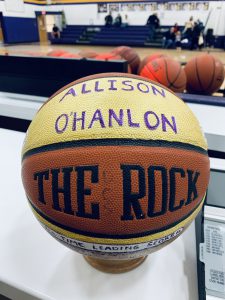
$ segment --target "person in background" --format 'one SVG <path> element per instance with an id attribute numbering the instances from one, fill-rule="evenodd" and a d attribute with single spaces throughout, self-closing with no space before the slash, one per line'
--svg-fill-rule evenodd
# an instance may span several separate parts
<path id="1" fill-rule="evenodd" d="M 127 27 L 129 24 L 129 20 L 128 15 L 125 15 L 125 19 L 123 25 L 125 27 Z"/>
<path id="2" fill-rule="evenodd" d="M 189 20 L 189 21 L 186 22 L 185 25 L 183 32 L 183 38 L 188 38 L 186 39 L 191 40 L 192 36 L 192 31 L 194 27 L 194 23 L 192 15 Z"/>
<path id="3" fill-rule="evenodd" d="M 122 18 L 120 14 L 119 13 L 115 19 L 114 24 L 116 27 L 121 27 L 122 22 Z"/>
<path id="4" fill-rule="evenodd" d="M 200 32 L 200 33 L 198 41 L 198 47 L 200 51 L 201 51 L 204 46 L 204 39 L 203 32 Z"/>
<path id="5" fill-rule="evenodd" d="M 173 33 L 175 33 L 175 42 L 176 48 L 177 50 L 181 50 L 181 40 L 182 36 L 180 31 L 179 30 Z"/>
<path id="6" fill-rule="evenodd" d="M 160 21 L 158 17 L 157 13 L 153 13 L 155 14 L 150 15 L 147 21 L 146 25 L 149 26 L 149 37 L 150 41 L 154 40 L 155 33 L 156 29 L 158 29 L 160 25 Z"/>
<path id="7" fill-rule="evenodd" d="M 113 23 L 113 18 L 111 12 L 109 12 L 109 13 L 105 18 L 105 26 L 107 27 L 111 27 Z"/>
<path id="8" fill-rule="evenodd" d="M 190 46 L 190 50 L 193 50 L 198 48 L 199 38 L 201 31 L 201 30 L 197 22 L 194 22 L 194 26 L 192 32 L 192 37 Z"/>
<path id="9" fill-rule="evenodd" d="M 56 39 L 60 38 L 60 31 L 58 27 L 57 28 L 56 24 L 54 24 L 52 30 L 52 36 L 55 40 Z"/>
<path id="10" fill-rule="evenodd" d="M 159 28 L 160 24 L 160 21 L 158 17 L 157 13 L 152 13 L 154 14 L 150 15 L 147 21 L 147 24 L 145 25 L 152 25 L 156 28 L 155 29 Z"/>
<path id="11" fill-rule="evenodd" d="M 178 23 L 175 23 L 174 26 L 174 33 L 175 33 L 179 31 L 179 28 Z"/>
<path id="12" fill-rule="evenodd" d="M 167 31 L 165 32 L 162 42 L 162 47 L 167 49 L 169 48 L 173 48 L 175 43 L 175 38 L 174 27 L 172 27 Z"/>
<path id="13" fill-rule="evenodd" d="M 199 19 L 198 18 L 197 23 L 201 34 L 202 32 L 203 34 L 204 28 L 203 22 Z"/>

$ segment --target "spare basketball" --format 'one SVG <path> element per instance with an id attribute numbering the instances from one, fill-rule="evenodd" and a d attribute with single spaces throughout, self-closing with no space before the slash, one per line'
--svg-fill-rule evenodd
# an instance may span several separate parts
<path id="1" fill-rule="evenodd" d="M 22 151 L 22 179 L 28 201 L 35 216 L 49 233 L 63 244 L 83 254 L 108 259 L 128 259 L 143 256 L 168 244 L 180 235 L 196 216 L 202 207 L 209 179 L 209 159 L 207 153 L 207 144 L 198 121 L 188 106 L 168 89 L 157 83 L 137 76 L 120 73 L 106 73 L 86 77 L 71 83 L 54 94 L 39 110 L 28 129 Z"/>
<path id="2" fill-rule="evenodd" d="M 82 57 L 78 54 L 72 53 L 66 52 L 68 53 L 65 53 L 59 56 L 61 58 L 74 58 L 81 59 Z"/>
<path id="3" fill-rule="evenodd" d="M 36 52 L 30 51 L 25 51 L 21 53 L 23 54 L 21 55 L 26 55 L 27 57 L 27 55 L 36 57 L 40 57 L 45 56 L 45 54 L 41 52 L 37 52 L 36 50 Z"/>
<path id="4" fill-rule="evenodd" d="M 97 56 L 99 54 L 93 50 L 83 50 L 79 52 L 79 55 L 84 58 L 93 58 Z"/>
<path id="5" fill-rule="evenodd" d="M 121 56 L 117 54 L 117 55 L 113 53 L 102 53 L 98 55 L 93 59 L 99 60 L 110 61 L 112 61 L 125 60 L 125 59 L 121 57 Z M 131 68 L 129 64 L 127 64 L 127 73 L 132 73 Z"/>
<path id="6" fill-rule="evenodd" d="M 171 58 L 166 57 L 162 57 L 151 61 L 146 64 L 142 69 L 140 75 L 144 77 L 155 81 L 162 84 L 170 89 L 175 92 L 182 92 L 185 90 L 186 84 L 186 76 L 184 71 L 180 64 L 178 62 Z"/>
<path id="7" fill-rule="evenodd" d="M 119 55 L 114 54 L 109 52 L 110 53 L 101 53 L 95 56 L 95 59 L 98 60 L 110 61 L 113 60 L 123 60 L 123 58 Z"/>
<path id="8" fill-rule="evenodd" d="M 138 74 L 140 74 L 143 67 L 149 62 L 158 58 L 164 57 L 168 57 L 164 54 L 160 53 L 156 53 L 146 56 L 143 60 L 142 59 L 139 65 L 138 72 Z"/>
<path id="9" fill-rule="evenodd" d="M 187 63 L 184 69 L 187 77 L 187 90 L 189 93 L 204 94 L 209 95 L 215 92 L 219 89 L 222 84 L 224 80 L 224 67 L 221 61 L 213 56 L 209 54 L 203 54 L 193 58 L 189 61 Z"/>
<path id="10" fill-rule="evenodd" d="M 136 51 L 133 49 L 129 47 L 125 46 L 121 46 L 116 48 L 111 52 L 121 56 L 123 59 L 127 60 L 127 61 L 131 68 L 132 73 L 137 74 L 137 72 L 140 62 L 140 58 Z"/>
<path id="11" fill-rule="evenodd" d="M 48 52 L 47 55 L 47 56 L 54 57 L 58 57 L 66 53 L 69 53 L 67 51 L 58 49 L 59 50 L 53 50 Z"/>

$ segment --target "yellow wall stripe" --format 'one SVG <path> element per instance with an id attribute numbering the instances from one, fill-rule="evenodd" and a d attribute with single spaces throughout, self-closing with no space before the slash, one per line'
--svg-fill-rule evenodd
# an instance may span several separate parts
<path id="1" fill-rule="evenodd" d="M 133 0 L 98 0 L 96 3 L 96 0 L 61 0 L 52 0 L 51 3 L 51 5 L 69 4 L 73 4 L 88 3 L 92 3 L 96 4 L 98 3 L 117 2 L 134 2 Z M 24 3 L 30 4 L 45 5 L 49 5 L 46 0 L 24 0 Z M 143 2 L 143 0 L 136 0 L 135 2 Z"/>

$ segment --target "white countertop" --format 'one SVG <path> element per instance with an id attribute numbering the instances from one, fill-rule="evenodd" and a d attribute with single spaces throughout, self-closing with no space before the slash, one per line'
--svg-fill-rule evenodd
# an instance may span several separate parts
<path id="1" fill-rule="evenodd" d="M 0 163 L 1 169 L 0 184 L 0 293 L 10 298 L 18 300 L 34 299 L 79 300 L 93 299 L 100 300 L 113 300 L 117 299 L 130 300 L 150 300 L 198 300 L 196 260 L 195 230 L 194 223 L 175 241 L 166 247 L 153 254 L 139 267 L 131 272 L 115 275 L 103 273 L 94 269 L 86 263 L 82 256 L 66 248 L 51 237 L 39 224 L 33 215 L 27 203 L 20 176 L 20 155 L 23 141 L 25 134 L 8 130 L 0 129 L 1 146 L 0 151 Z"/>

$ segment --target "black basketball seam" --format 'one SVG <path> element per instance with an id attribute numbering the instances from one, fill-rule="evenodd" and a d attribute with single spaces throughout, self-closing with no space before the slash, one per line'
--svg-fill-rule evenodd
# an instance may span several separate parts
<path id="1" fill-rule="evenodd" d="M 170 86 L 172 86 L 176 88 L 176 86 L 174 84 L 178 78 L 180 74 L 182 69 L 180 65 L 180 68 L 178 72 L 176 77 L 175 77 L 174 81 L 171 82 Z M 183 86 L 183 85 L 182 84 L 182 86 Z"/>
<path id="2" fill-rule="evenodd" d="M 171 86 L 177 89 L 181 89 L 180 88 L 184 87 L 184 85 L 178 86 L 174 84 Z"/>
<path id="3" fill-rule="evenodd" d="M 169 84 L 168 88 L 172 87 L 171 86 L 178 89 L 182 87 L 183 87 L 183 85 L 181 86 L 175 86 L 174 83 L 177 79 L 181 71 L 181 67 L 180 65 L 180 69 L 177 76 L 173 82 L 171 84 L 168 76 L 168 68 L 166 60 L 164 58 L 164 62 L 166 71 L 165 74 L 166 72 L 166 77 Z M 154 76 L 154 75 L 152 72 L 151 74 Z M 157 81 L 160 83 L 162 82 Z"/>
<path id="4" fill-rule="evenodd" d="M 151 75 L 156 79 L 158 83 L 162 84 L 159 80 L 151 70 L 151 68 L 150 70 L 147 63 L 145 66 Z"/>
<path id="5" fill-rule="evenodd" d="M 57 150 L 69 148 L 85 147 L 106 146 L 138 146 L 151 147 L 174 148 L 187 150 L 197 152 L 204 155 L 207 155 L 207 150 L 199 146 L 194 145 L 186 143 L 179 142 L 175 142 L 160 140 L 145 140 L 123 139 L 119 139 L 113 138 L 115 139 L 105 139 L 87 140 L 83 140 L 71 141 L 55 143 L 38 147 L 27 151 L 23 154 L 22 161 L 26 158 L 33 155 L 44 152 L 52 151 Z"/>
<path id="6" fill-rule="evenodd" d="M 200 87 L 202 92 L 204 92 L 204 91 L 200 78 L 198 70 L 197 59 L 196 57 L 195 59 L 195 65 L 196 73 L 199 83 Z"/>
<path id="7" fill-rule="evenodd" d="M 173 82 L 170 82 L 168 75 L 168 66 L 166 61 L 164 58 L 165 67 L 166 71 L 165 74 L 166 72 L 166 77 L 169 84 L 168 88 L 174 87 L 174 88 L 178 89 L 183 87 L 183 85 L 181 86 L 175 86 L 174 82 L 176 81 L 181 71 L 181 65 L 179 71 L 177 75 L 177 76 Z"/>
<path id="8" fill-rule="evenodd" d="M 168 74 L 168 70 L 166 60 L 164 59 L 165 72 L 168 83 L 170 84 L 170 80 L 169 81 Z M 168 88 L 170 88 L 170 85 L 169 86 Z"/>
<path id="9" fill-rule="evenodd" d="M 212 75 L 211 80 L 208 86 L 205 90 L 206 91 L 208 91 L 213 83 L 214 82 L 215 72 L 215 68 L 216 70 L 215 66 L 215 62 L 216 63 L 214 58 L 212 55 L 213 63 L 213 77 Z"/>
<path id="10" fill-rule="evenodd" d="M 137 57 L 136 55 L 129 61 L 126 59 L 129 63 L 130 64 L 134 62 Z"/>
<path id="11" fill-rule="evenodd" d="M 170 82 L 168 74 L 167 75 L 168 69 L 168 67 L 166 61 L 165 59 L 166 69 L 166 76 L 167 80 L 169 83 L 169 84 L 168 88 L 173 87 L 176 89 L 179 89 L 183 87 L 184 89 L 185 85 L 177 86 L 174 84 L 177 79 L 179 76 L 182 69 L 180 65 L 180 67 L 179 72 L 178 72 L 176 77 L 175 77 L 174 81 Z"/>
<path id="12" fill-rule="evenodd" d="M 127 54 L 129 50 L 130 52 L 130 49 L 124 49 L 126 50 L 122 50 L 121 53 L 121 55 L 119 51 L 118 53 L 120 55 L 124 58 L 124 59 L 128 61 L 125 57 L 123 57 L 123 55 L 126 56 L 126 52 Z M 135 61 L 134 60 L 137 56 L 137 54 L 133 53 L 133 55 L 136 55 L 128 62 L 131 63 L 133 62 L 131 61 Z"/>
<path id="13" fill-rule="evenodd" d="M 77 229 L 75 229 L 65 225 L 63 225 L 59 223 L 47 216 L 38 209 L 31 201 L 27 196 L 28 200 L 33 209 L 43 218 L 47 221 L 56 226 L 60 228 L 68 231 L 74 233 L 79 234 L 90 237 L 102 238 L 115 239 L 127 239 L 134 238 L 143 237 L 164 231 L 169 229 L 177 225 L 188 218 L 201 204 L 202 200 L 200 202 L 193 210 L 189 211 L 187 215 L 186 215 L 182 218 L 171 224 L 163 227 L 162 228 L 144 232 L 133 234 L 119 235 L 107 234 L 91 232 L 84 231 Z"/>
<path id="14" fill-rule="evenodd" d="M 185 88 L 185 85 L 178 86 L 174 84 L 172 86 L 177 89 L 184 88 Z"/>

